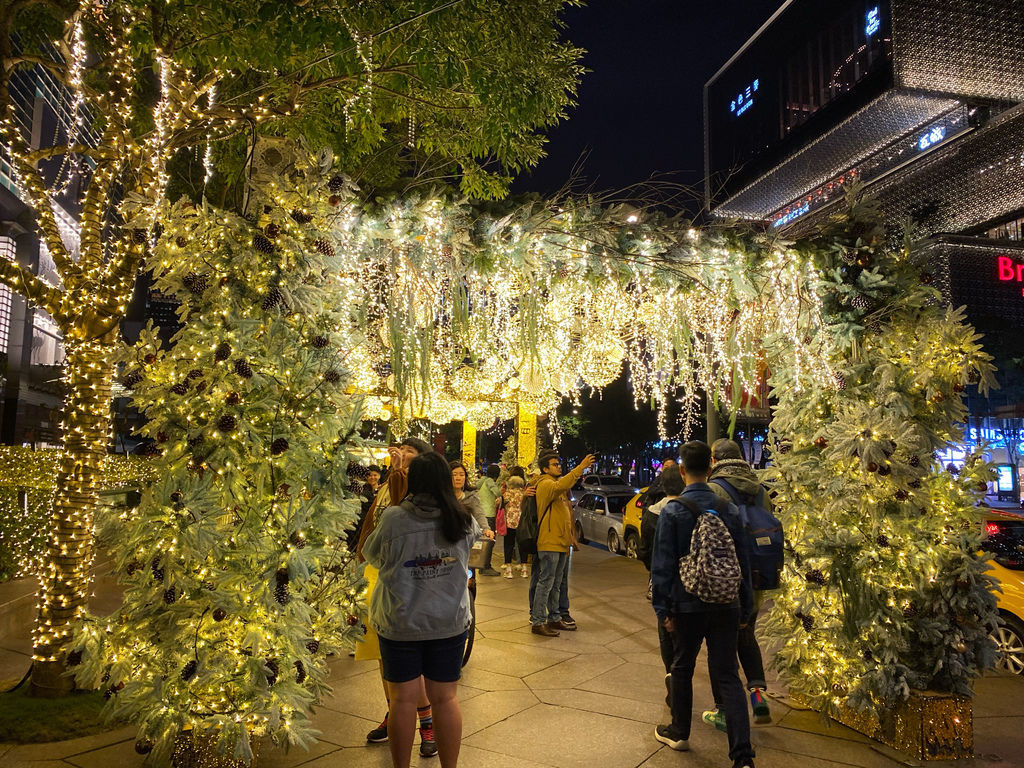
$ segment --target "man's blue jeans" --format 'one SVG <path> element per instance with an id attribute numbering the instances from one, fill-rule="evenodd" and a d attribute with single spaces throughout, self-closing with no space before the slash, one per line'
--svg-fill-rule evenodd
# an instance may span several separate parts
<path id="1" fill-rule="evenodd" d="M 560 582 L 564 574 L 568 554 L 561 552 L 540 551 L 534 557 L 534 572 L 537 576 L 536 587 L 532 598 L 530 616 L 531 624 L 535 626 L 559 621 L 561 617 L 559 610 Z"/>

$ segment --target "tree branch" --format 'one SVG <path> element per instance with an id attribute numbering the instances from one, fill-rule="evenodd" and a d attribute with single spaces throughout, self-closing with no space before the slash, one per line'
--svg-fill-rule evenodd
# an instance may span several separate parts
<path id="1" fill-rule="evenodd" d="M 0 281 L 8 286 L 31 302 L 41 306 L 56 318 L 59 312 L 62 292 L 48 285 L 35 275 L 17 264 L 4 258 L 0 257 Z"/>

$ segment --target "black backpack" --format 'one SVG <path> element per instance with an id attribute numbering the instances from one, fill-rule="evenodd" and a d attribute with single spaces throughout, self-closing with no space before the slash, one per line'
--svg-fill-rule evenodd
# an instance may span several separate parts
<path id="1" fill-rule="evenodd" d="M 516 540 L 519 550 L 521 559 L 529 555 L 537 553 L 537 541 L 540 523 L 546 515 L 554 502 L 554 497 L 542 516 L 538 520 L 536 495 L 524 495 L 521 504 L 521 513 L 518 527 L 516 529 Z"/>
<path id="2" fill-rule="evenodd" d="M 743 520 L 745 533 L 750 551 L 750 565 L 752 586 L 754 590 L 766 590 L 777 589 L 780 584 L 780 576 L 784 561 L 784 536 L 781 522 L 763 506 L 763 490 L 755 497 L 743 496 L 727 481 L 719 477 L 710 481 L 723 488 L 737 507 Z"/>

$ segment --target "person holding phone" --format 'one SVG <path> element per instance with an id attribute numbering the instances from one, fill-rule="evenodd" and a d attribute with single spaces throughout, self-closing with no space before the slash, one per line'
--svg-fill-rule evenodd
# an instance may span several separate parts
<path id="1" fill-rule="evenodd" d="M 563 476 L 561 462 L 557 452 L 551 449 L 540 451 L 537 461 L 540 474 L 531 484 L 535 491 L 538 521 L 537 553 L 534 559 L 536 583 L 532 592 L 530 616 L 533 634 L 549 637 L 559 636 L 559 630 L 572 631 L 576 629 L 575 623 L 564 622 L 558 605 L 563 583 L 567 578 L 569 551 L 578 545 L 568 495 L 568 491 L 593 464 L 595 459 L 593 455 L 587 455 L 579 465 Z"/>

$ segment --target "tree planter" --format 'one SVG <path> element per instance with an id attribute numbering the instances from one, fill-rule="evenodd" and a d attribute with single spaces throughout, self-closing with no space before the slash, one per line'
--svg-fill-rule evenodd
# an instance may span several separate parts
<path id="1" fill-rule="evenodd" d="M 974 757 L 972 700 L 967 697 L 931 691 L 912 691 L 909 699 L 886 708 L 881 718 L 858 713 L 843 706 L 836 720 L 847 726 L 903 753 L 922 760 L 947 760 Z"/>
<path id="2" fill-rule="evenodd" d="M 187 730 L 180 733 L 175 741 L 172 757 L 172 765 L 176 768 L 252 768 L 258 764 L 261 742 L 254 740 L 250 741 L 253 757 L 251 762 L 233 758 L 231 755 L 222 755 L 217 752 L 217 737 L 210 735 L 197 734 L 192 731 Z"/>

